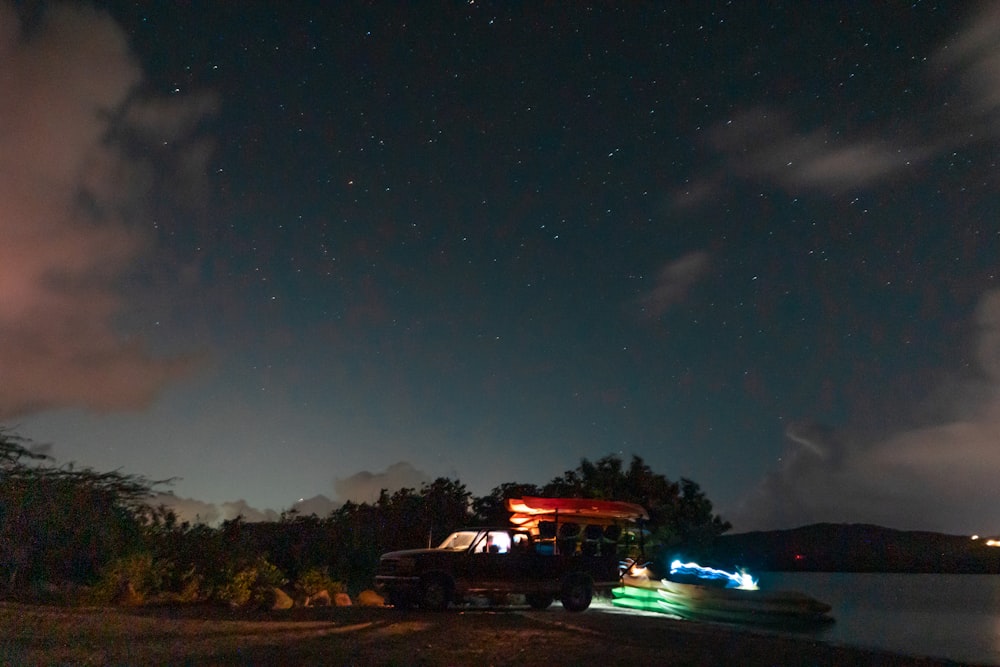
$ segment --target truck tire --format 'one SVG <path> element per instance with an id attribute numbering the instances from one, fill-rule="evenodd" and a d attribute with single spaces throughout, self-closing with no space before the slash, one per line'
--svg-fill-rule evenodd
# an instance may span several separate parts
<path id="1" fill-rule="evenodd" d="M 421 590 L 420 603 L 422 608 L 433 611 L 441 611 L 446 610 L 451 600 L 452 592 L 452 583 L 449 577 L 443 574 L 431 574 L 424 577 L 421 583 Z"/>
<path id="2" fill-rule="evenodd" d="M 553 595 L 545 593 L 530 593 L 525 595 L 525 600 L 531 608 L 538 610 L 545 610 L 553 603 L 554 599 Z"/>
<path id="3" fill-rule="evenodd" d="M 568 612 L 581 612 L 589 608 L 593 595 L 593 583 L 591 577 L 584 573 L 577 572 L 569 574 L 563 579 L 560 599 L 563 606 Z"/>

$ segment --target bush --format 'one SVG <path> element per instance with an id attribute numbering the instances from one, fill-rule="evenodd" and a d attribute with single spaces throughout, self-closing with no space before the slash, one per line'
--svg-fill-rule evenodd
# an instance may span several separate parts
<path id="1" fill-rule="evenodd" d="M 287 582 L 282 572 L 263 557 L 259 557 L 250 565 L 235 570 L 219 585 L 215 588 L 213 597 L 219 602 L 223 602 L 235 607 L 244 606 L 248 604 L 262 605 L 266 603 L 273 588 L 279 587 Z"/>
<path id="2" fill-rule="evenodd" d="M 250 567 L 236 572 L 214 590 L 214 596 L 217 601 L 227 603 L 232 606 L 244 606 L 249 602 L 257 579 L 257 573 L 256 568 Z"/>
<path id="3" fill-rule="evenodd" d="M 338 593 L 344 592 L 344 585 L 340 582 L 333 579 L 329 574 L 327 568 L 319 568 L 313 567 L 304 571 L 295 582 L 294 587 L 297 592 L 307 596 L 311 596 L 325 590 L 332 596 Z"/>
<path id="4" fill-rule="evenodd" d="M 151 595 L 161 592 L 165 572 L 162 566 L 154 561 L 150 553 L 137 553 L 114 560 L 103 568 L 96 584 L 91 588 L 90 599 L 93 603 L 104 604 L 112 603 L 139 604 L 145 602 Z"/>

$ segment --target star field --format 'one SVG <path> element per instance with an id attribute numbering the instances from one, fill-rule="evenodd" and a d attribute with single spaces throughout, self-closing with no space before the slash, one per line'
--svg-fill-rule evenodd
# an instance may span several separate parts
<path id="1" fill-rule="evenodd" d="M 988 479 L 1000 466 L 988 435 L 996 424 L 998 181 L 1000 15 L 990 6 L 891 2 L 873 6 L 722 3 L 518 6 L 476 1 L 434 9 L 346 3 L 327 6 L 258 3 L 147 6 L 108 0 L 84 11 L 74 5 L 3 5 L 21 24 L 16 81 L 41 75 L 31 45 L 75 50 L 83 62 L 99 53 L 86 36 L 97 26 L 124 39 L 125 53 L 104 56 L 136 73 L 103 98 L 113 159 L 137 181 L 99 180 L 117 206 L 94 206 L 93 226 L 119 222 L 142 237 L 92 299 L 115 295 L 115 307 L 86 311 L 124 346 L 139 345 L 153 361 L 178 365 L 140 395 L 124 385 L 99 401 L 82 391 L 4 400 L 0 417 L 23 424 L 26 436 L 53 443 L 56 458 L 178 480 L 173 492 L 205 513 L 282 511 L 300 498 L 371 500 L 380 485 L 417 485 L 438 476 L 456 477 L 479 495 L 506 481 L 543 483 L 587 457 L 640 454 L 658 473 L 695 479 L 738 530 L 826 521 L 870 521 L 905 527 L 987 532 L 999 524 Z M 103 375 L 73 365 L 62 372 L 99 387 Z M 25 205 L 15 224 L 28 230 L 37 218 Z"/>

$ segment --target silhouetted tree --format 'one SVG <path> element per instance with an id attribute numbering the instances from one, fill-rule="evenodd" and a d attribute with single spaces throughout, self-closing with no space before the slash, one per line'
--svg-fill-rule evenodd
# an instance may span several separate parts
<path id="1" fill-rule="evenodd" d="M 392 548 L 409 548 L 436 544 L 454 530 L 467 524 L 470 519 L 470 493 L 462 483 L 445 478 L 437 478 L 433 483 L 423 485 L 419 491 L 409 488 L 401 489 L 390 495 L 384 489 L 375 507 L 382 513 L 382 526 L 385 533 L 385 543 Z"/>
<path id="2" fill-rule="evenodd" d="M 466 525 L 470 520 L 470 504 L 471 494 L 461 482 L 447 478 L 439 477 L 433 482 L 422 486 L 420 494 L 422 502 L 423 525 L 426 529 L 429 541 L 435 546 L 453 531 Z"/>
<path id="3" fill-rule="evenodd" d="M 332 546 L 333 558 L 330 567 L 330 573 L 334 578 L 346 583 L 351 590 L 358 590 L 371 586 L 380 554 L 394 547 L 389 548 L 384 513 L 378 507 L 365 503 L 359 504 L 349 501 L 332 513 L 328 520 L 330 524 L 330 538 Z"/>
<path id="4" fill-rule="evenodd" d="M 30 441 L 0 428 L 0 566 L 6 571 L 8 584 L 14 586 L 34 580 L 87 582 L 93 580 L 103 566 L 112 560 L 143 547 L 143 528 L 151 511 L 147 502 L 156 483 L 140 476 L 111 472 L 100 473 L 88 468 L 78 469 L 72 466 L 55 467 L 50 458 L 32 451 L 28 446 Z"/>
<path id="5" fill-rule="evenodd" d="M 519 498 L 525 496 L 543 496 L 542 490 L 536 485 L 508 482 L 495 487 L 489 495 L 476 498 L 472 501 L 473 520 L 478 524 L 490 526 L 495 525 L 503 526 L 507 524 L 510 514 L 506 506 L 506 501 L 511 498 Z"/>
<path id="6" fill-rule="evenodd" d="M 730 528 L 730 524 L 714 514 L 712 504 L 694 481 L 684 478 L 678 484 L 652 471 L 642 458 L 634 455 L 627 469 L 617 456 L 610 455 L 593 462 L 583 458 L 579 467 L 555 478 L 543 488 L 543 495 L 621 500 L 642 505 L 650 515 L 648 526 L 655 547 L 665 549 L 681 546 L 697 551 Z"/>

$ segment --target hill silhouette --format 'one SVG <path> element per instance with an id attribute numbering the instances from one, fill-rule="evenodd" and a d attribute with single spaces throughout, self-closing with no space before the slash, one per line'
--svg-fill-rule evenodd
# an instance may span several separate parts
<path id="1" fill-rule="evenodd" d="M 737 566 L 760 571 L 917 572 L 928 573 L 1000 573 L 1000 549 L 987 544 L 988 540 L 926 531 L 903 531 L 870 524 L 848 524 L 820 523 L 787 530 L 761 531 L 724 535 L 715 540 L 709 558 L 721 566 Z"/>

